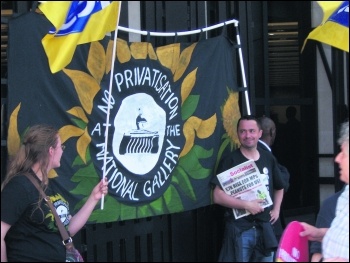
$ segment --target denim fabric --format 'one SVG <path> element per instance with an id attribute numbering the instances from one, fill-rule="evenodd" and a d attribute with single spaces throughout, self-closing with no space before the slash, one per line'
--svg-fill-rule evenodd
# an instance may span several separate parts
<path id="1" fill-rule="evenodd" d="M 265 257 L 259 253 L 258 252 L 257 254 L 255 249 L 258 243 L 261 240 L 262 230 L 259 229 L 255 227 L 254 227 L 241 233 L 242 251 L 242 261 L 245 262 L 273 262 L 273 253 L 271 252 L 270 256 Z"/>

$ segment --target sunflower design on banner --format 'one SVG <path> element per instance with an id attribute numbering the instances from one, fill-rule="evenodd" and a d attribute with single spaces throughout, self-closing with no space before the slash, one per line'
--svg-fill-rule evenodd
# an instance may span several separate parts
<path id="1" fill-rule="evenodd" d="M 117 40 L 113 75 L 111 79 L 114 41 L 107 36 L 102 40 L 78 46 L 71 63 L 57 74 L 52 74 L 40 42 L 47 26 L 37 14 L 31 13 L 12 23 L 13 31 L 9 53 L 12 59 L 8 66 L 13 69 L 9 75 L 9 116 L 8 149 L 9 155 L 15 154 L 25 131 L 31 126 L 38 123 L 46 123 L 57 127 L 66 149 L 61 160 L 61 167 L 50 172 L 51 181 L 59 187 L 73 209 L 79 209 L 88 197 L 94 185 L 105 175 L 109 182 L 109 193 L 104 199 L 104 208 L 96 207 L 88 222 L 109 222 L 147 217 L 191 210 L 212 204 L 210 179 L 215 175 L 216 166 L 224 151 L 235 149 L 238 145 L 236 124 L 240 116 L 238 101 L 239 97 L 234 68 L 234 47 L 227 37 L 221 36 L 193 43 L 176 43 L 155 48 L 148 42 L 129 43 L 121 39 Z M 31 39 L 25 43 L 32 51 L 24 54 L 22 39 Z M 26 62 L 37 61 L 36 67 L 32 68 L 22 61 Z M 35 77 L 34 70 L 41 72 L 39 77 Z M 39 25 L 34 33 L 33 23 Z"/>

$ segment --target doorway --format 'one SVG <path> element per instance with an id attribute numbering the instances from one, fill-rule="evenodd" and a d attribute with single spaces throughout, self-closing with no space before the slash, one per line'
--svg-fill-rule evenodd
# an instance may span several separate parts
<path id="1" fill-rule="evenodd" d="M 257 116 L 266 115 L 275 121 L 277 129 L 276 139 L 272 149 L 278 161 L 290 171 L 290 187 L 284 198 L 282 209 L 288 212 L 284 214 L 298 214 L 317 211 L 319 202 L 319 193 L 317 181 L 318 176 L 317 149 L 318 142 L 317 131 L 317 97 L 315 77 L 315 67 L 312 53 L 300 52 L 304 40 L 311 29 L 311 4 L 307 2 L 268 1 L 266 9 L 267 22 L 266 31 L 266 52 L 265 83 L 264 87 L 255 91 L 256 107 L 255 111 Z"/>

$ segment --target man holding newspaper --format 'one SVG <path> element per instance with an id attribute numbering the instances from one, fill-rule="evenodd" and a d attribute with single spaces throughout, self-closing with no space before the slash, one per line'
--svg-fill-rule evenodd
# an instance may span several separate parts
<path id="1" fill-rule="evenodd" d="M 262 134 L 261 128 L 254 116 L 242 116 L 237 124 L 237 132 L 241 147 L 221 159 L 217 171 L 217 176 L 214 177 L 212 182 L 215 186 L 213 193 L 213 202 L 227 208 L 225 214 L 225 228 L 224 239 L 218 261 L 243 262 L 273 262 L 273 252 L 278 244 L 272 226 L 275 223 L 279 216 L 285 184 L 278 168 L 278 164 L 274 156 L 270 153 L 266 151 L 262 151 L 257 148 L 258 141 Z"/>

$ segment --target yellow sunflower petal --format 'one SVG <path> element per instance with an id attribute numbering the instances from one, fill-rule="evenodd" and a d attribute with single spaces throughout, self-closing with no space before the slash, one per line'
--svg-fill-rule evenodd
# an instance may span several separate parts
<path id="1" fill-rule="evenodd" d="M 233 142 L 237 145 L 239 144 L 236 127 L 238 121 L 241 116 L 239 107 L 238 102 L 239 96 L 238 92 L 233 92 L 231 91 L 228 98 L 223 107 L 222 113 L 223 117 L 223 125 L 225 130 Z"/>
<path id="2" fill-rule="evenodd" d="M 88 119 L 83 109 L 81 108 L 83 107 L 76 106 L 67 111 L 69 113 L 72 115 L 77 117 L 82 120 L 86 123 L 88 123 Z"/>
<path id="3" fill-rule="evenodd" d="M 84 110 L 90 115 L 93 107 L 93 100 L 95 96 L 100 89 L 99 85 L 94 78 L 84 72 L 76 70 L 64 69 L 62 70 L 70 77 L 73 82 L 78 95 L 80 101 Z"/>
<path id="4" fill-rule="evenodd" d="M 105 72 L 106 58 L 105 52 L 103 46 L 97 41 L 95 41 L 91 43 L 88 56 L 87 65 L 88 68 L 92 76 L 95 78 L 98 83 L 100 83 Z"/>
<path id="5" fill-rule="evenodd" d="M 53 169 L 51 169 L 48 174 L 49 179 L 50 178 L 54 178 L 58 176 L 57 172 Z"/>
<path id="6" fill-rule="evenodd" d="M 114 43 L 114 41 L 110 40 L 107 47 L 106 54 L 106 60 L 105 73 L 108 74 L 110 72 L 112 64 L 112 58 Z"/>
<path id="7" fill-rule="evenodd" d="M 86 127 L 85 130 L 83 134 L 81 135 L 77 141 L 77 151 L 82 160 L 86 163 L 86 154 L 87 148 L 91 141 L 91 138 L 88 132 Z"/>
<path id="8" fill-rule="evenodd" d="M 21 105 L 21 103 L 18 104 L 18 105 L 11 114 L 9 119 L 8 138 L 7 140 L 8 154 L 11 156 L 15 155 L 18 150 L 20 146 L 20 138 L 17 125 L 18 125 L 17 121 L 18 115 Z"/>
<path id="9" fill-rule="evenodd" d="M 62 142 L 63 143 L 68 140 L 68 139 L 72 137 L 76 137 L 81 136 L 84 132 L 85 131 L 75 126 L 71 125 L 67 125 L 62 127 L 61 127 L 58 132 Z"/>
<path id="10" fill-rule="evenodd" d="M 165 67 L 171 69 L 172 74 L 174 74 L 178 64 L 180 56 L 180 45 L 178 42 L 177 44 L 173 44 L 161 47 L 156 48 L 156 53 L 158 57 L 159 62 Z"/>
<path id="11" fill-rule="evenodd" d="M 197 133 L 198 138 L 205 139 L 203 138 L 207 138 L 212 135 L 215 129 L 217 122 L 216 114 L 213 114 L 209 119 L 205 120 L 201 120 L 200 124 L 196 131 Z"/>
<path id="12" fill-rule="evenodd" d="M 195 134 L 194 124 L 195 125 L 196 125 L 195 120 L 191 120 L 192 117 L 191 117 L 184 123 L 183 130 L 185 139 L 186 139 L 184 147 L 182 151 L 181 152 L 179 157 L 185 156 L 192 148 L 194 144 Z"/>
<path id="13" fill-rule="evenodd" d="M 217 122 L 216 114 L 213 114 L 209 119 L 205 120 L 203 120 L 195 116 L 191 116 L 185 123 L 183 127 L 184 136 L 186 140 L 185 145 L 180 155 L 180 157 L 185 155 L 190 151 L 194 144 L 194 141 L 196 134 L 198 138 L 202 139 L 207 138 L 212 135 L 215 129 Z"/>
<path id="14" fill-rule="evenodd" d="M 157 60 L 158 59 L 154 49 L 151 43 L 148 43 L 148 48 L 147 46 L 148 51 L 148 55 L 150 59 L 155 60 Z"/>
<path id="15" fill-rule="evenodd" d="M 182 103 L 184 103 L 184 102 L 187 98 L 191 92 L 195 84 L 196 80 L 196 75 L 198 67 L 196 69 L 189 73 L 185 78 L 182 83 L 181 88 L 181 93 Z"/>
<path id="16" fill-rule="evenodd" d="M 177 66 L 177 69 L 174 75 L 174 82 L 175 82 L 182 77 L 182 76 L 189 64 L 191 60 L 191 58 L 193 51 L 196 46 L 197 43 L 195 43 L 193 44 L 182 51 L 180 56 L 179 63 Z"/>
<path id="17" fill-rule="evenodd" d="M 117 42 L 117 50 L 116 54 L 118 59 L 120 63 L 124 63 L 129 61 L 131 58 L 131 53 L 128 45 L 126 41 L 121 39 L 118 39 Z"/>
<path id="18" fill-rule="evenodd" d="M 131 43 L 130 48 L 131 54 L 134 59 L 145 59 L 147 58 L 148 50 L 148 43 L 144 42 L 133 42 L 135 43 Z"/>

